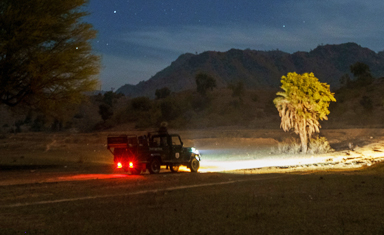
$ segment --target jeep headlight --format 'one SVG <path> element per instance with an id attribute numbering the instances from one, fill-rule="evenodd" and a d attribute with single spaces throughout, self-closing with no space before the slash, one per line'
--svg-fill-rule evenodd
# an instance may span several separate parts
<path id="1" fill-rule="evenodd" d="M 192 153 L 199 155 L 200 154 L 199 150 L 195 149 L 197 148 L 192 147 L 191 150 Z"/>

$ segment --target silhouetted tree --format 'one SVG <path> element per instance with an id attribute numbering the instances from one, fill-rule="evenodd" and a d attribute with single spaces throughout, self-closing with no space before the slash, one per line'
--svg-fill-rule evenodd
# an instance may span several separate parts
<path id="1" fill-rule="evenodd" d="M 163 99 L 167 97 L 171 94 L 171 90 L 167 87 L 164 87 L 160 89 L 156 89 L 155 95 L 156 97 L 156 99 Z"/>
<path id="2" fill-rule="evenodd" d="M 103 103 L 104 104 L 99 105 L 99 113 L 101 116 L 104 122 L 113 116 L 113 111 L 112 107 L 108 105 Z"/>
<path id="3" fill-rule="evenodd" d="M 238 97 L 241 102 L 242 100 L 242 96 L 243 96 L 245 91 L 244 84 L 242 81 L 238 81 L 237 83 L 232 83 L 228 85 L 228 88 L 232 90 L 232 97 Z"/>
<path id="4" fill-rule="evenodd" d="M 216 80 L 211 76 L 207 74 L 203 73 L 198 73 L 195 78 L 197 87 L 197 92 L 204 96 L 206 95 L 207 90 L 214 90 L 212 89 L 216 87 Z"/>
<path id="5" fill-rule="evenodd" d="M 108 104 L 109 106 L 113 107 L 114 104 L 119 98 L 123 96 L 124 95 L 120 93 L 118 94 L 113 92 L 113 91 L 109 91 L 107 92 L 103 95 L 103 99 L 102 99 L 104 103 Z"/>
<path id="6" fill-rule="evenodd" d="M 353 73 L 355 77 L 356 77 L 367 74 L 368 73 L 370 73 L 370 69 L 369 66 L 361 62 L 356 62 L 356 63 L 350 66 L 350 70 L 352 74 Z"/>
<path id="7" fill-rule="evenodd" d="M 374 80 L 373 76 L 371 74 L 369 66 L 361 62 L 356 62 L 356 63 L 350 66 L 350 70 L 353 75 L 354 75 L 356 79 L 355 84 L 356 82 L 356 86 L 366 86 L 371 84 Z"/>

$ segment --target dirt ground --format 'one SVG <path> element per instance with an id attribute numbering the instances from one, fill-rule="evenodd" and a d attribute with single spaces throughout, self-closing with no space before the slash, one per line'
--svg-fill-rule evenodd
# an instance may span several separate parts
<path id="1" fill-rule="evenodd" d="M 384 213 L 380 205 L 384 205 L 384 163 L 380 163 L 384 156 L 384 129 L 336 129 L 322 130 L 322 135 L 328 139 L 335 152 L 319 155 L 276 154 L 274 150 L 279 142 L 293 135 L 277 130 L 262 129 L 256 130 L 242 130 L 227 128 L 221 129 L 186 131 L 170 131 L 181 135 L 185 145 L 197 147 L 203 153 L 200 174 L 182 172 L 173 174 L 163 168 L 159 175 L 142 174 L 138 176 L 128 175 L 113 168 L 112 156 L 106 148 L 106 136 L 125 132 L 121 131 L 110 133 L 63 133 L 59 134 L 41 133 L 26 133 L 4 136 L 0 141 L 0 234 L 384 234 Z"/>
<path id="2" fill-rule="evenodd" d="M 77 180 L 83 176 L 108 171 L 99 167 L 91 167 L 79 170 L 81 174 L 75 171 L 62 173 L 61 177 L 66 174 L 69 179 L 64 181 L 28 183 L 14 185 L 0 186 L 0 234 L 384 234 L 384 212 L 382 208 L 384 201 L 384 165 L 380 163 L 371 167 L 353 171 L 323 171 L 300 173 L 273 173 L 263 174 L 209 173 L 203 174 L 163 172 L 157 175 L 124 176 L 113 178 L 92 178 Z M 40 176 L 52 177 L 50 169 L 40 169 Z M 28 176 L 33 177 L 35 171 Z"/>

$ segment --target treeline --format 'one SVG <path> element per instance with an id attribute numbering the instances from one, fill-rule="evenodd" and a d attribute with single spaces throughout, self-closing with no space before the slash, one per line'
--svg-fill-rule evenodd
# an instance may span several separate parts
<path id="1" fill-rule="evenodd" d="M 225 88 L 217 89 L 216 84 L 216 79 L 208 74 L 200 73 L 195 76 L 196 84 L 196 89 L 175 93 L 166 87 L 156 90 L 154 99 L 143 97 L 132 98 L 110 91 L 103 94 L 90 95 L 88 100 L 83 102 L 79 105 L 72 104 L 62 108 L 60 112 L 42 113 L 35 110 L 21 110 L 12 115 L 7 123 L 2 123 L 1 132 L 48 131 L 66 131 L 71 130 L 84 132 L 106 130 L 116 127 L 127 125 L 133 128 L 157 128 L 163 121 L 168 122 L 170 128 L 201 128 L 225 126 L 240 126 L 252 128 L 280 128 L 280 119 L 277 110 L 273 103 L 277 90 L 268 90 L 264 89 L 254 90 L 247 89 L 240 79 L 231 83 Z M 384 121 L 381 117 L 384 113 L 384 80 L 372 76 L 368 66 L 359 62 L 350 66 L 350 75 L 346 74 L 341 78 L 342 86 L 337 90 L 333 90 L 337 102 L 331 103 L 329 120 L 322 123 L 322 127 L 339 128 L 343 126 L 377 126 L 384 125 Z M 3 117 L 4 110 L 1 111 Z"/>
<path id="2" fill-rule="evenodd" d="M 158 127 L 162 122 L 168 122 L 172 128 L 202 128 L 211 126 L 230 125 L 247 125 L 259 116 L 259 118 L 268 116 L 264 112 L 264 98 L 260 100 L 255 91 L 247 91 L 242 83 L 238 81 L 230 84 L 226 89 L 216 89 L 216 80 L 210 75 L 203 73 L 196 74 L 196 90 L 189 90 L 178 93 L 173 93 L 166 87 L 156 90 L 155 94 L 156 98 L 153 100 L 147 97 L 140 97 L 129 99 L 118 94 L 107 92 L 102 99 L 100 96 L 99 100 L 104 100 L 112 94 L 114 97 L 112 102 L 104 102 L 99 105 L 99 114 L 103 117 L 103 121 L 97 125 L 96 129 L 110 128 L 114 126 L 132 122 L 136 128 Z M 272 95 L 266 96 L 270 100 L 268 109 L 273 112 Z M 121 99 L 125 99 L 125 104 L 116 105 Z M 256 106 L 260 106 L 259 110 Z"/>
<path id="3" fill-rule="evenodd" d="M 268 121 L 271 116 L 278 120 L 277 112 L 272 103 L 275 91 L 262 91 L 246 90 L 243 84 L 239 81 L 235 81 L 226 88 L 216 89 L 216 79 L 207 74 L 199 73 L 196 77 L 196 89 L 175 93 L 166 87 L 156 90 L 155 94 L 156 98 L 152 99 L 145 97 L 129 98 L 111 91 L 101 94 L 89 96 L 88 101 L 82 102 L 78 108 L 69 107 L 59 115 L 49 115 L 32 111 L 24 111 L 27 115 L 16 115 L 14 123 L 3 125 L 2 131 L 10 132 L 33 131 L 57 131 L 72 130 L 85 131 L 106 130 L 121 125 L 128 124 L 136 128 L 144 128 L 157 127 L 163 122 L 167 122 L 171 128 L 199 128 L 236 125 L 262 127 L 260 120 Z"/>

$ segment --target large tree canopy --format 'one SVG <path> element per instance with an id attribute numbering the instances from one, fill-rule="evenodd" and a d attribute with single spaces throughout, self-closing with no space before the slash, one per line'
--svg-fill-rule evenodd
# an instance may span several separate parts
<path id="1" fill-rule="evenodd" d="M 313 73 L 305 73 L 301 75 L 296 73 L 288 73 L 287 76 L 282 76 L 281 80 L 283 92 L 277 92 L 278 97 L 274 99 L 274 102 L 281 118 L 281 128 L 285 131 L 294 130 L 295 134 L 299 134 L 302 146 L 302 152 L 306 153 L 308 143 L 313 133 L 318 132 L 320 127 L 319 120 L 327 120 L 327 115 L 330 113 L 328 109 L 330 101 L 335 102 L 334 94 L 330 92 L 330 87 L 325 83 L 320 83 Z"/>
<path id="2" fill-rule="evenodd" d="M 1 0 L 0 6 L 0 103 L 12 106 L 20 104 L 26 104 L 35 108 L 48 109 L 59 104 L 63 101 L 67 103 L 79 101 L 85 91 L 93 90 L 98 82 L 95 76 L 99 72 L 100 62 L 99 56 L 92 54 L 91 39 L 95 38 L 96 34 L 91 25 L 82 21 L 82 17 L 88 14 L 80 8 L 89 1 L 87 0 Z"/>

